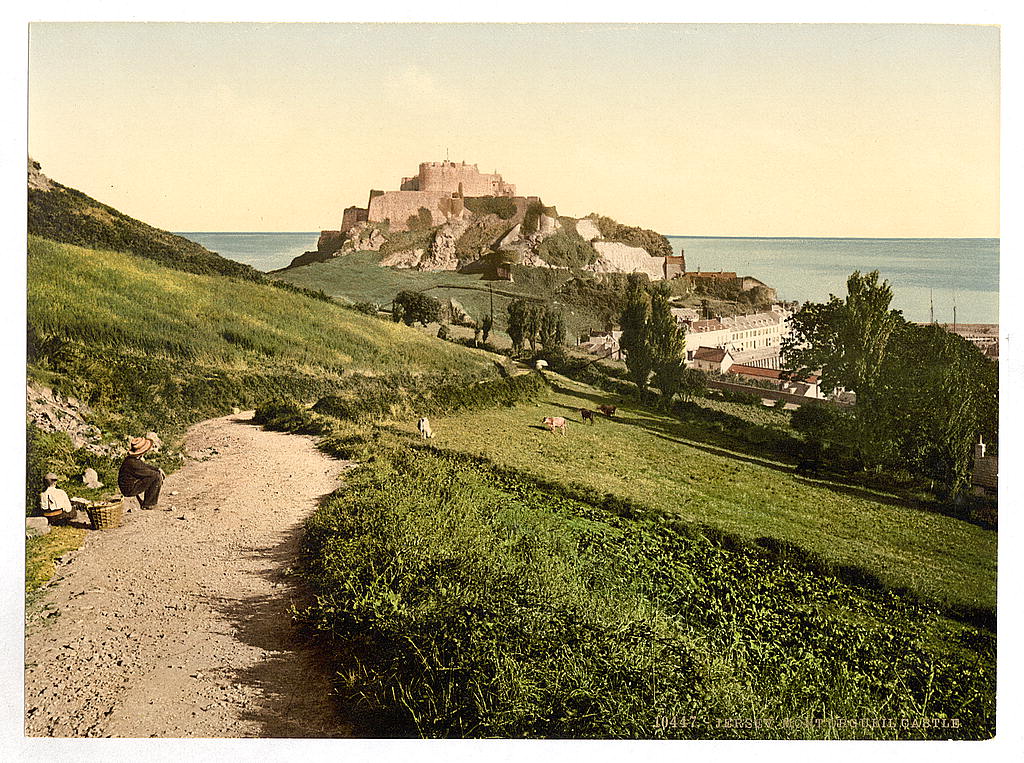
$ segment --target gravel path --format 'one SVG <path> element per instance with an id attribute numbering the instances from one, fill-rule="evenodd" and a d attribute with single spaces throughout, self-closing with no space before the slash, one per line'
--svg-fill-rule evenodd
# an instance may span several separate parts
<path id="1" fill-rule="evenodd" d="M 91 532 L 71 562 L 61 566 L 39 605 L 30 612 L 26 638 L 26 734 L 30 736 L 201 737 L 335 737 L 353 734 L 329 699 L 328 673 L 310 644 L 304 644 L 288 613 L 292 604 L 301 605 L 306 594 L 293 574 L 303 522 L 322 496 L 332 491 L 345 464 L 318 453 L 310 438 L 262 430 L 250 423 L 251 412 L 203 422 L 189 430 L 185 445 L 190 461 L 166 480 L 161 498 L 161 510 L 128 513 L 121 528 Z"/>

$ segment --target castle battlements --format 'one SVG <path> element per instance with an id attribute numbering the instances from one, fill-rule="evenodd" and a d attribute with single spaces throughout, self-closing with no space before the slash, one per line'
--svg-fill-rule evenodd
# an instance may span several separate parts
<path id="1" fill-rule="evenodd" d="M 376 222 L 388 221 L 392 230 L 406 230 L 411 222 L 435 225 L 462 214 L 464 207 L 462 198 L 492 196 L 515 197 L 516 189 L 514 184 L 506 183 L 499 173 L 481 173 L 477 165 L 447 160 L 420 163 L 417 175 L 402 178 L 398 191 L 371 191 L 367 208 L 350 207 L 345 210 L 341 227 L 343 233 L 361 221 Z"/>

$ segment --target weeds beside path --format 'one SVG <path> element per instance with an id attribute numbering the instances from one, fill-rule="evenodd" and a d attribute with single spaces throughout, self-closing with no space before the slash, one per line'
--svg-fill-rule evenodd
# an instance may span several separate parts
<path id="1" fill-rule="evenodd" d="M 303 524 L 321 497 L 334 490 L 344 463 L 322 455 L 309 438 L 266 431 L 251 424 L 245 414 L 206 421 L 190 429 L 185 445 L 193 460 L 167 480 L 161 502 L 175 511 L 132 512 L 119 529 L 89 533 L 81 553 L 42 591 L 40 605 L 52 616 L 36 615 L 28 625 L 26 640 L 26 735 L 36 736 L 197 737 L 336 737 L 353 733 L 329 700 L 330 685 L 315 648 L 303 642 L 290 617 L 290 607 L 303 604 L 304 592 L 293 573 Z"/>

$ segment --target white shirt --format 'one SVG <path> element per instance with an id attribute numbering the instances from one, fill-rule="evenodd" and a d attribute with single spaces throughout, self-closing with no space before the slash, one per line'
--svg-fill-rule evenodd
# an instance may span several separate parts
<path id="1" fill-rule="evenodd" d="M 48 513 L 60 510 L 66 513 L 71 512 L 72 508 L 68 494 L 64 490 L 60 489 L 55 485 L 51 485 L 47 490 L 40 494 L 40 505 L 43 512 Z"/>

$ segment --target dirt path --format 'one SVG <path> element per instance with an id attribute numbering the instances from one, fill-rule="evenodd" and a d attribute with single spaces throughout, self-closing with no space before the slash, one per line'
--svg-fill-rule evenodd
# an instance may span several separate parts
<path id="1" fill-rule="evenodd" d="M 251 412 L 200 423 L 187 433 L 186 449 L 192 460 L 165 481 L 160 508 L 175 506 L 175 511 L 132 511 L 118 529 L 91 532 L 72 562 L 60 569 L 41 603 L 61 616 L 34 616 L 28 624 L 26 642 L 26 734 L 33 736 L 198 737 L 332 737 L 349 735 L 353 730 L 338 718 L 329 696 L 328 673 L 309 644 L 303 644 L 288 611 L 304 594 L 290 568 L 295 567 L 302 524 L 322 496 L 332 491 L 345 464 L 318 453 L 309 438 L 266 431 L 249 423 Z"/>

